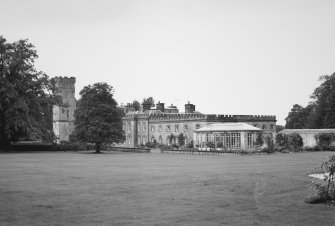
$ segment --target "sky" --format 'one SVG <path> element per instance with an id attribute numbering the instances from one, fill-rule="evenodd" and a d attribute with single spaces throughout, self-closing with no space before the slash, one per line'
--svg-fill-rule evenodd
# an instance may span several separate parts
<path id="1" fill-rule="evenodd" d="M 196 105 L 196 110 L 208 114 L 231 114 L 276 115 L 278 125 L 285 125 L 285 118 L 294 104 L 306 105 L 310 100 L 310 96 L 319 83 L 318 76 L 335 73 L 335 1 L 331 0 L 263 0 L 203 0 L 168 0 L 164 1 L 108 0 L 53 0 L 0 0 L 0 32 L 10 43 L 24 38 L 34 44 L 39 56 L 36 62 L 36 68 L 43 71 L 51 77 L 58 76 L 76 77 L 76 98 L 80 97 L 79 92 L 84 86 L 98 82 L 105 82 L 114 87 L 116 101 L 124 104 L 150 96 L 166 105 L 174 104 L 184 111 L 184 105 L 189 101 Z"/>

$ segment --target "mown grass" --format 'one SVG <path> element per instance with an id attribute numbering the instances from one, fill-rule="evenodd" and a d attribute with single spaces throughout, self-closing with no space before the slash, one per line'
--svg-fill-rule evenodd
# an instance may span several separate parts
<path id="1" fill-rule="evenodd" d="M 226 155 L 214 156 L 210 155 L 109 153 L 98 155 L 94 154 L 66 152 L 67 153 L 0 153 L 0 225 L 217 225 L 221 224 L 232 225 L 333 225 L 335 221 L 335 207 L 328 205 L 312 205 L 303 203 L 308 194 L 308 184 L 311 180 L 307 175 L 332 153 L 328 152 L 299 153 L 264 155 Z"/>

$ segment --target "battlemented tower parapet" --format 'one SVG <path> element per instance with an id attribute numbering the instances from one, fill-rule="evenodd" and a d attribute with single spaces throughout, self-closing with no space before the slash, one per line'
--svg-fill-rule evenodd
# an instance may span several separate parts
<path id="1" fill-rule="evenodd" d="M 76 108 L 75 89 L 75 84 L 76 80 L 75 77 L 55 77 L 53 79 L 57 88 L 57 93 L 62 99 L 62 105 L 55 105 L 53 108 L 53 130 L 59 141 L 69 141 L 69 136 L 74 130 L 74 112 Z"/>

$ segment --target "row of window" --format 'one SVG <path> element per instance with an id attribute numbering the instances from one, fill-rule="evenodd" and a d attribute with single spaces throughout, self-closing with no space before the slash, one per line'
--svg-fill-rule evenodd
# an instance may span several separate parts
<path id="1" fill-rule="evenodd" d="M 166 138 L 166 142 L 164 144 L 170 145 L 173 144 L 179 144 L 178 137 L 173 137 L 172 140 L 169 136 Z M 147 137 L 145 136 L 138 136 L 138 141 L 137 141 L 139 145 L 143 145 L 146 144 L 147 140 Z M 157 141 L 153 135 L 150 140 L 151 142 L 155 142 L 155 141 L 159 143 L 159 144 L 163 144 L 163 140 L 162 136 L 159 136 Z M 188 143 L 188 139 L 186 135 L 184 138 L 184 145 L 187 145 Z M 129 138 L 130 140 L 130 137 Z"/>
<path id="2" fill-rule="evenodd" d="M 184 124 L 183 127 L 183 128 L 180 128 L 180 125 L 174 125 L 174 127 L 173 129 L 171 125 L 166 125 L 165 127 L 165 131 L 167 132 L 171 132 L 172 130 L 176 132 L 180 132 L 181 129 L 183 130 L 181 131 L 188 132 L 189 130 L 189 125 Z M 153 132 L 157 131 L 156 130 L 156 126 L 155 125 L 151 125 L 150 127 L 150 131 Z M 163 130 L 163 125 L 158 125 L 158 132 L 162 132 Z M 199 129 L 201 125 L 197 124 L 195 125 L 195 129 Z M 145 131 L 145 129 L 144 127 L 142 131 Z"/>
<path id="3" fill-rule="evenodd" d="M 274 125 L 270 125 L 270 130 L 274 130 Z M 264 130 L 266 130 L 266 125 L 263 125 L 262 128 Z M 252 125 L 255 127 L 258 127 L 257 124 Z"/>
<path id="4" fill-rule="evenodd" d="M 142 122 L 141 124 L 139 121 L 138 126 L 138 131 L 142 131 L 145 132 L 146 130 L 146 122 Z M 184 132 L 188 132 L 189 130 L 189 126 L 185 124 L 184 125 L 183 130 Z M 172 130 L 171 125 L 166 125 L 166 130 L 164 131 L 171 132 Z M 180 130 L 179 125 L 174 125 L 174 130 L 175 132 L 179 132 Z M 155 132 L 156 128 L 156 126 L 155 125 L 151 125 L 150 128 L 151 132 Z M 131 131 L 131 125 L 132 124 L 128 123 L 127 130 L 128 133 L 132 132 Z M 159 125 L 158 127 L 158 131 L 161 132 L 163 131 L 163 125 Z M 195 127 L 195 129 L 199 129 L 200 128 L 200 124 L 196 124 Z M 273 130 L 274 130 L 274 125 L 270 125 L 270 129 Z M 264 130 L 266 130 L 266 125 L 263 125 L 262 128 Z M 253 125 L 256 127 L 257 127 L 257 124 Z"/>

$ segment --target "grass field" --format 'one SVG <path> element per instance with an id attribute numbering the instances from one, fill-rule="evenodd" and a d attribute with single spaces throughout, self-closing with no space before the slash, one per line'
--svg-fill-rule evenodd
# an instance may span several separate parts
<path id="1" fill-rule="evenodd" d="M 14 153 L 0 154 L 0 225 L 218 225 L 222 224 L 231 225 L 335 225 L 335 207 L 322 204 L 317 205 L 305 204 L 304 200 L 308 194 L 308 183 L 312 180 L 306 175 L 334 153 L 325 152 L 241 156 L 237 155 L 227 155 L 215 156 L 209 155 L 112 153 L 100 154 L 67 152 L 63 153 Z"/>

